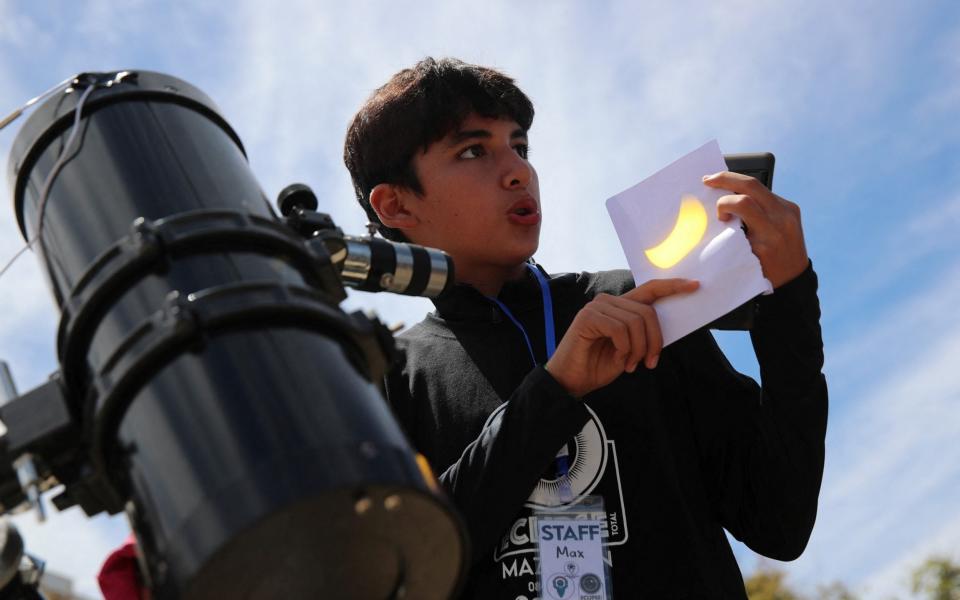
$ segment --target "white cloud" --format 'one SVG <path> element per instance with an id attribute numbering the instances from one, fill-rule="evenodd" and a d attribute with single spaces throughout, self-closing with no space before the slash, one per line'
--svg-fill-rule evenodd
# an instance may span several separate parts
<path id="1" fill-rule="evenodd" d="M 875 322 L 864 326 L 864 334 L 836 350 L 827 368 L 828 381 L 839 382 L 846 395 L 832 394 L 826 470 L 817 525 L 806 554 L 788 569 L 807 585 L 832 579 L 843 579 L 863 590 L 867 598 L 885 598 L 896 591 L 898 577 L 907 577 L 906 565 L 917 565 L 934 549 L 960 549 L 960 508 L 954 501 L 960 494 L 960 422 L 952 417 L 960 400 L 960 372 L 956 367 L 956 357 L 960 355 L 960 324 L 950 318 L 960 297 L 960 264 L 955 264 L 933 288 L 918 290 L 909 299 L 892 307 Z"/>
<path id="2" fill-rule="evenodd" d="M 912 239 L 929 239 L 941 245 L 950 240 L 951 235 L 955 234 L 960 226 L 960 195 L 950 200 L 945 202 L 928 211 L 915 216 L 904 225 L 904 232 Z"/>
<path id="3" fill-rule="evenodd" d="M 885 375 L 905 362 L 928 352 L 928 344 L 933 340 L 939 340 L 954 323 L 950 318 L 960 300 L 960 287 L 957 283 L 957 278 L 960 274 L 960 266 L 954 262 L 938 274 L 930 286 L 919 289 L 910 289 L 902 300 L 885 304 L 886 308 L 870 322 L 862 325 L 851 339 L 834 347 L 827 348 L 826 369 L 828 373 L 842 375 L 845 381 L 855 385 L 872 387 L 877 375 Z"/>
<path id="4" fill-rule="evenodd" d="M 96 40 L 96 46 L 100 48 L 110 48 L 130 41 L 132 33 L 143 32 L 152 25 L 151 20 L 143 18 L 148 14 L 144 9 L 149 6 L 147 0 L 124 0 L 121 7 L 117 2 L 110 0 L 86 0 L 78 12 L 78 19 L 70 27 L 75 34 L 89 40 Z"/>
<path id="5" fill-rule="evenodd" d="M 43 40 L 48 39 L 47 35 L 31 17 L 15 9 L 10 1 L 4 0 L 0 2 L 0 44 L 8 44 L 21 50 L 28 50 Z"/>
<path id="6" fill-rule="evenodd" d="M 914 544 L 905 547 L 902 552 L 894 553 L 890 561 L 862 582 L 859 586 L 869 598 L 886 599 L 892 597 L 910 597 L 910 576 L 926 559 L 935 556 L 946 557 L 956 562 L 960 562 L 960 514 L 941 524 L 938 531 Z"/>
<path id="7" fill-rule="evenodd" d="M 960 100 L 960 28 L 955 27 L 931 46 L 929 64 L 925 70 L 928 76 L 920 99 L 909 109 L 908 116 L 915 130 L 921 134 L 918 138 L 920 143 L 914 143 L 908 151 L 925 158 L 934 157 L 945 148 L 955 144 L 960 136 L 960 124 L 956 118 L 956 108 Z M 944 173 L 953 181 L 958 180 L 955 173 Z"/>
<path id="8" fill-rule="evenodd" d="M 47 288 L 34 254 L 28 251 L 0 278 L 0 358 L 9 362 L 21 391 L 25 391 L 43 381 L 55 367 L 53 349 L 56 316 L 51 295 Z M 7 166 L 10 148 L 17 132 L 29 114 L 29 112 L 0 132 L 0 188 L 6 201 L 0 204 L 0 268 L 26 245 L 16 224 L 7 177 Z M 4 117 L 44 89 L 28 89 L 28 85 L 15 76 L 18 71 L 10 61 L 0 58 L 0 80 L 8 83 L 0 87 L 0 118 Z M 28 18 L 15 15 L 4 15 L 0 7 L 0 18 L 11 16 L 14 23 L 31 23 Z M 32 26 L 22 25 L 28 32 Z M 0 47 L 5 43 L 0 35 Z M 17 31 L 23 31 L 18 24 Z"/>

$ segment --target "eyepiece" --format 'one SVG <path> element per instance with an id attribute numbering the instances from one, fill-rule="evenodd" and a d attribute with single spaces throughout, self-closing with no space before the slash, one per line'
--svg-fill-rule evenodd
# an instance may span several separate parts
<path id="1" fill-rule="evenodd" d="M 345 285 L 371 292 L 387 291 L 397 294 L 435 298 L 449 289 L 454 284 L 454 267 L 452 258 L 440 250 L 407 243 L 396 243 L 376 238 L 361 238 L 345 237 L 347 255 L 342 264 L 341 277 Z"/>

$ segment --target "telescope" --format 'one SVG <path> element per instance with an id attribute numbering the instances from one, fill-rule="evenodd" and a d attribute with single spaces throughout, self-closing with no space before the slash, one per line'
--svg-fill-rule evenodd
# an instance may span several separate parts
<path id="1" fill-rule="evenodd" d="M 375 318 L 339 309 L 347 285 L 362 290 L 436 296 L 453 283 L 453 262 L 438 250 L 343 234 L 306 186 L 294 185 L 280 193 L 278 216 L 253 176 L 240 139 L 210 98 L 187 82 L 153 71 L 85 73 L 68 80 L 33 112 L 14 140 L 8 171 L 19 228 L 36 252 L 61 315 L 57 337 L 58 370 L 44 385 L 18 395 L 9 377 L 3 382 L 12 399 L 0 407 L 0 417 L 7 430 L 0 440 L 0 510 L 8 513 L 29 505 L 42 513 L 44 493 L 57 489 L 53 503 L 60 511 L 77 505 L 88 515 L 125 513 L 137 538 L 142 579 L 155 598 L 446 598 L 456 594 L 467 563 L 466 532 L 423 458 L 411 449 L 382 396 L 381 382 L 395 352 L 391 332 Z"/>

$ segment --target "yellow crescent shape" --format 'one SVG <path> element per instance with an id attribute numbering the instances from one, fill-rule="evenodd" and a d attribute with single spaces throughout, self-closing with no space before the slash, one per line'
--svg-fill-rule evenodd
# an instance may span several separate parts
<path id="1" fill-rule="evenodd" d="M 656 246 L 645 250 L 645 254 L 650 262 L 657 267 L 664 269 L 672 267 L 685 257 L 701 240 L 707 228 L 707 215 L 702 203 L 693 195 L 684 195 L 681 199 L 681 205 L 675 226 L 671 232 L 661 243 Z"/>

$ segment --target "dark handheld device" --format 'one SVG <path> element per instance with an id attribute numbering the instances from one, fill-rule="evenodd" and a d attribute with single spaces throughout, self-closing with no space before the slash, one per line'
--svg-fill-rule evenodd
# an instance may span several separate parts
<path id="1" fill-rule="evenodd" d="M 729 154 L 723 155 L 728 169 L 733 172 L 739 173 L 751 176 L 757 179 L 768 188 L 772 190 L 773 177 L 775 162 L 775 157 L 772 153 L 766 152 L 761 153 L 751 153 Z"/>
<path id="2" fill-rule="evenodd" d="M 764 184 L 768 189 L 772 189 L 775 158 L 771 152 L 759 153 L 726 154 L 724 157 L 728 170 L 754 177 Z M 726 330 L 752 330 L 758 303 L 753 299 L 714 321 L 707 326 L 711 329 Z"/>
<path id="3" fill-rule="evenodd" d="M 0 406 L 0 417 L 8 430 L 0 439 L 0 508 L 7 513 L 27 501 L 40 510 L 42 492 L 62 484 L 53 502 L 60 510 L 77 504 L 88 514 L 126 512 L 142 552 L 141 573 L 156 598 L 446 598 L 454 595 L 467 562 L 465 531 L 423 459 L 412 450 L 377 388 L 395 350 L 390 332 L 375 319 L 339 309 L 345 286 L 434 296 L 453 283 L 452 262 L 440 251 L 343 235 L 305 186 L 288 187 L 280 196 L 282 217 L 274 212 L 249 168 L 239 137 L 204 92 L 179 79 L 146 71 L 81 74 L 37 109 L 14 140 L 9 173 L 19 228 L 34 244 L 61 314 L 57 348 L 60 370 L 46 383 Z"/>

